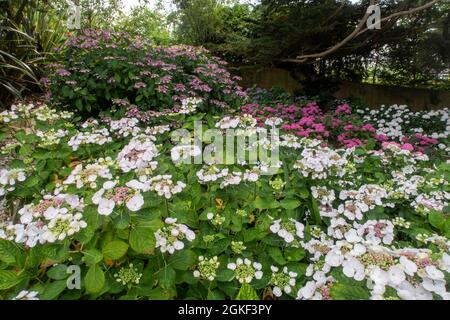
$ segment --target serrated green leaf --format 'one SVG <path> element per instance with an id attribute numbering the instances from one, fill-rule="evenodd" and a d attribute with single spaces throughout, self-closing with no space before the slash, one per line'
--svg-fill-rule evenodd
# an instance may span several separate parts
<path id="1" fill-rule="evenodd" d="M 320 225 L 322 222 L 321 218 L 320 213 L 317 202 L 315 198 L 311 197 L 311 206 L 312 216 L 314 220 L 315 224 Z"/>
<path id="2" fill-rule="evenodd" d="M 156 244 L 156 240 L 154 235 L 155 231 L 161 227 L 162 223 L 158 220 L 153 220 L 151 221 L 137 224 L 130 232 L 129 243 L 132 249 L 139 253 L 145 253 L 149 254 L 153 253 Z"/>
<path id="3" fill-rule="evenodd" d="M 172 288 L 175 284 L 176 273 L 174 269 L 169 267 L 166 267 L 161 270 L 160 270 L 158 274 L 158 278 L 160 286 L 164 289 L 168 289 Z"/>
<path id="4" fill-rule="evenodd" d="M 441 230 L 444 228 L 445 220 L 445 219 L 441 213 L 437 211 L 431 211 L 428 215 L 428 220 L 432 226 L 436 228 L 437 229 Z"/>
<path id="5" fill-rule="evenodd" d="M 292 210 L 300 206 L 301 204 L 301 202 L 297 200 L 293 199 L 285 199 L 281 201 L 280 204 L 283 208 L 288 210 Z"/>
<path id="6" fill-rule="evenodd" d="M 235 275 L 233 270 L 227 269 L 219 269 L 218 273 L 217 271 L 216 280 L 219 281 L 224 282 L 228 282 L 232 280 L 234 276 Z"/>
<path id="7" fill-rule="evenodd" d="M 168 260 L 168 265 L 173 268 L 177 270 L 186 270 L 193 266 L 195 264 L 197 257 L 193 251 L 187 249 L 183 249 L 174 253 Z"/>
<path id="8" fill-rule="evenodd" d="M 97 293 L 101 291 L 105 283 L 105 276 L 101 268 L 97 265 L 94 265 L 89 268 L 85 278 L 85 283 L 86 291 L 90 293 Z"/>
<path id="9" fill-rule="evenodd" d="M 282 265 L 286 264 L 287 262 L 283 256 L 282 251 L 277 247 L 267 247 L 267 251 L 269 255 L 277 264 Z"/>
<path id="10" fill-rule="evenodd" d="M 250 284 L 244 283 L 241 287 L 236 297 L 236 300 L 259 300 L 259 299 L 258 295 L 254 289 Z"/>
<path id="11" fill-rule="evenodd" d="M 58 280 L 60 281 L 55 281 L 48 284 L 46 286 L 44 292 L 38 297 L 42 300 L 52 300 L 57 298 L 67 287 L 67 285 L 66 280 Z"/>
<path id="12" fill-rule="evenodd" d="M 102 252 L 105 259 L 115 260 L 119 259 L 125 255 L 128 249 L 128 244 L 122 241 L 116 240 L 108 243 L 104 246 Z"/>
<path id="13" fill-rule="evenodd" d="M 0 290 L 3 290 L 8 289 L 16 285 L 24 279 L 23 275 L 20 274 L 10 270 L 0 270 Z"/>
<path id="14" fill-rule="evenodd" d="M 59 280 L 65 279 L 69 276 L 67 273 L 67 265 L 63 264 L 62 264 L 51 267 L 46 274 L 50 279 Z"/>
<path id="15" fill-rule="evenodd" d="M 359 286 L 357 286 L 345 284 L 335 283 L 337 284 L 333 284 L 330 290 L 330 293 L 333 299 L 338 300 L 368 300 L 370 297 L 369 291 Z"/>
<path id="16" fill-rule="evenodd" d="M 16 245 L 9 241 L 2 239 L 0 239 L 0 261 L 2 261 L 7 264 L 15 264 L 16 262 L 16 257 L 20 252 Z"/>
<path id="17" fill-rule="evenodd" d="M 83 252 L 84 254 L 83 261 L 89 266 L 94 265 L 98 263 L 103 260 L 103 255 L 99 250 L 95 249 L 89 249 Z"/>
<path id="18" fill-rule="evenodd" d="M 265 209 L 274 209 L 279 207 L 280 205 L 280 203 L 274 199 L 272 198 L 262 198 L 258 196 L 255 198 L 254 203 L 255 208 L 262 210 Z"/>

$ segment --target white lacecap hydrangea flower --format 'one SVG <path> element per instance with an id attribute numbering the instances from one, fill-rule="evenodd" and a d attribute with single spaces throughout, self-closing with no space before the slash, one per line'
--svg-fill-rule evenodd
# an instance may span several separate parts
<path id="1" fill-rule="evenodd" d="M 39 143 L 39 146 L 44 147 L 59 144 L 62 138 L 68 135 L 69 131 L 67 130 L 60 129 L 56 130 L 52 128 L 52 129 L 45 131 L 37 130 L 35 134 L 41 139 Z"/>
<path id="2" fill-rule="evenodd" d="M 301 142 L 300 144 L 300 139 L 296 136 L 292 134 L 282 134 L 281 137 L 280 146 L 282 146 L 295 149 L 300 149 L 302 146 Z"/>
<path id="3" fill-rule="evenodd" d="M 116 133 L 120 136 L 125 138 L 129 136 L 134 136 L 138 135 L 141 131 L 141 130 L 138 125 L 139 124 L 139 120 L 135 118 L 122 118 L 122 119 L 110 121 L 110 132 L 112 132 Z"/>
<path id="4" fill-rule="evenodd" d="M 152 160 L 159 155 L 158 151 L 153 141 L 153 137 L 145 135 L 138 135 L 131 140 L 122 150 L 117 157 L 117 161 L 121 170 L 125 172 L 129 172 L 135 169 L 143 169 L 149 167 L 156 170 L 157 162 Z"/>
<path id="5" fill-rule="evenodd" d="M 330 289 L 334 282 L 334 278 L 330 276 L 328 277 L 324 277 L 320 279 L 308 281 L 302 288 L 300 288 L 297 294 L 297 299 L 302 300 L 331 300 L 332 298 L 330 293 Z"/>
<path id="6" fill-rule="evenodd" d="M 394 239 L 394 226 L 391 221 L 385 220 L 369 220 L 362 225 L 356 224 L 357 230 L 358 235 L 365 238 L 366 241 L 372 244 L 376 245 L 382 243 L 388 245 L 392 243 Z"/>
<path id="7" fill-rule="evenodd" d="M 239 128 L 243 129 L 256 129 L 257 121 L 252 115 L 248 114 L 243 114 L 243 115 L 236 117 L 226 116 L 216 123 L 215 127 L 217 128 L 224 129 L 235 129 L 239 127 Z M 253 130 L 251 131 L 254 132 Z"/>
<path id="8" fill-rule="evenodd" d="M 191 97 L 182 100 L 182 104 L 180 110 L 177 112 L 180 114 L 186 114 L 195 113 L 198 107 L 203 101 L 201 98 Z"/>
<path id="9" fill-rule="evenodd" d="M 185 243 L 182 241 L 186 239 L 189 243 L 195 239 L 195 233 L 185 225 L 176 223 L 178 219 L 172 218 L 165 218 L 165 226 L 155 232 L 156 244 L 156 248 L 159 248 L 162 253 L 168 252 L 169 254 L 173 254 L 176 250 L 181 250 L 185 247 Z"/>
<path id="10" fill-rule="evenodd" d="M 0 228 L 0 238 L 2 238 L 19 243 L 23 243 L 29 247 L 34 247 L 38 243 L 42 244 L 60 241 L 77 233 L 88 225 L 83 219 L 83 211 L 84 207 L 83 200 L 76 195 L 62 194 L 56 195 L 46 195 L 39 203 L 26 205 L 18 211 L 20 218 L 20 223 L 14 224 L 12 221 Z"/>
<path id="11" fill-rule="evenodd" d="M 158 196 L 163 196 L 167 199 L 173 198 L 172 196 L 181 192 L 186 186 L 185 182 L 180 181 L 173 183 L 171 175 L 160 175 L 150 178 L 146 183 L 148 186 L 149 190 L 157 192 Z"/>
<path id="12" fill-rule="evenodd" d="M 311 192 L 314 198 L 318 200 L 322 205 L 332 205 L 332 204 L 335 199 L 335 191 L 324 186 L 312 186 L 311 188 Z"/>
<path id="13" fill-rule="evenodd" d="M 138 268 L 134 267 L 134 266 L 131 262 L 128 267 L 122 267 L 118 272 L 114 274 L 116 281 L 124 285 L 130 286 L 134 285 L 138 285 L 143 274 L 139 272 Z"/>
<path id="14" fill-rule="evenodd" d="M 170 125 L 156 125 L 158 126 L 148 127 L 145 130 L 145 134 L 153 136 L 160 135 L 166 132 L 170 131 Z"/>
<path id="15" fill-rule="evenodd" d="M 192 161 L 193 157 L 199 156 L 202 152 L 199 146 L 193 145 L 179 145 L 174 147 L 173 147 L 171 151 L 171 156 L 173 163 L 177 163 L 189 160 L 188 164 L 192 162 L 189 161 Z"/>
<path id="16" fill-rule="evenodd" d="M 213 182 L 216 181 L 225 176 L 227 176 L 229 171 L 228 168 L 222 169 L 220 169 L 214 165 L 210 165 L 212 166 L 206 166 L 197 172 L 196 174 L 200 183 L 204 184 L 209 182 Z"/>
<path id="17" fill-rule="evenodd" d="M 18 295 L 11 300 L 39 300 L 38 293 L 37 291 L 33 291 L 23 290 L 17 294 Z"/>
<path id="18" fill-rule="evenodd" d="M 93 195 L 92 199 L 92 203 L 98 205 L 98 214 L 103 215 L 109 216 L 113 212 L 116 206 L 121 206 L 125 205 L 128 210 L 135 212 L 140 210 L 144 204 L 144 199 L 138 187 L 134 182 L 138 182 L 133 180 L 126 184 L 126 186 L 118 187 L 114 181 L 106 181 L 101 189 L 100 189 Z"/>
<path id="19" fill-rule="evenodd" d="M 75 184 L 78 189 L 85 187 L 96 189 L 98 179 L 104 179 L 111 180 L 113 177 L 109 168 L 109 166 L 113 164 L 112 160 L 110 158 L 97 161 L 94 163 L 83 165 L 84 164 L 79 164 L 73 169 L 71 173 L 66 179 L 63 183 L 67 185 Z"/>
<path id="20" fill-rule="evenodd" d="M 16 183 L 22 182 L 26 180 L 26 171 L 23 169 L 18 168 L 16 169 L 1 169 L 0 172 L 0 196 L 4 195 L 8 192 L 14 191 Z"/>
<path id="21" fill-rule="evenodd" d="M 198 261 L 199 259 L 199 262 L 196 269 L 195 269 L 193 273 L 194 277 L 210 281 L 212 281 L 215 279 L 217 271 L 220 265 L 220 263 L 217 256 L 211 257 L 213 258 L 208 259 L 202 256 L 199 256 Z"/>
<path id="22" fill-rule="evenodd" d="M 304 225 L 301 223 L 291 218 L 284 221 L 280 219 L 273 221 L 270 227 L 270 231 L 276 234 L 282 238 L 285 242 L 289 244 L 293 243 L 296 238 L 302 239 L 304 236 Z"/>
<path id="23" fill-rule="evenodd" d="M 262 266 L 260 263 L 254 262 L 246 258 L 242 259 L 243 258 L 238 258 L 235 263 L 228 263 L 227 268 L 234 271 L 235 278 L 241 283 L 251 283 L 254 278 L 258 280 L 262 278 L 263 274 L 262 270 Z"/>
<path id="24" fill-rule="evenodd" d="M 282 119 L 278 117 L 270 117 L 272 118 L 267 118 L 264 123 L 265 123 L 265 125 L 273 127 L 281 125 L 283 123 L 283 119 Z"/>
<path id="25" fill-rule="evenodd" d="M 339 152 L 326 147 L 319 146 L 320 142 L 319 140 L 319 144 L 311 144 L 315 147 L 305 147 L 301 153 L 300 158 L 293 166 L 300 171 L 304 177 L 309 177 L 313 179 L 326 179 L 331 174 L 341 177 L 345 175 L 345 168 L 348 162 L 346 158 L 346 154 L 343 152 Z"/>
<path id="26" fill-rule="evenodd" d="M 72 149 L 73 151 L 77 151 L 80 146 L 88 144 L 104 145 L 108 143 L 113 141 L 107 128 L 102 129 L 96 129 L 91 132 L 79 132 L 75 135 L 69 140 L 68 144 Z"/>
<path id="27" fill-rule="evenodd" d="M 220 188 L 222 189 L 228 186 L 233 185 L 239 185 L 243 180 L 243 176 L 242 172 L 234 171 L 230 173 L 229 173 L 221 178 L 223 179 L 220 184 Z"/>
<path id="28" fill-rule="evenodd" d="M 269 284 L 273 286 L 272 290 L 273 294 L 277 297 L 281 297 L 283 293 L 290 294 L 293 288 L 296 284 L 296 278 L 298 275 L 296 272 L 289 271 L 287 267 L 283 267 L 281 272 L 277 266 L 271 266 L 272 275 Z"/>

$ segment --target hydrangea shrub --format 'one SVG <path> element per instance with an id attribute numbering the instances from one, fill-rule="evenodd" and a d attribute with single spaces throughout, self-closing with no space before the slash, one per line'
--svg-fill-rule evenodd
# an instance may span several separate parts
<path id="1" fill-rule="evenodd" d="M 17 105 L 0 114 L 2 138 L 8 141 L 1 151 L 13 159 L 1 172 L 0 190 L 8 205 L 18 208 L 17 213 L 0 220 L 0 298 L 5 299 L 294 299 L 449 299 L 448 280 L 450 275 L 449 164 L 445 159 L 424 153 L 415 148 L 402 148 L 402 143 L 388 140 L 374 148 L 369 144 L 340 146 L 322 136 L 302 137 L 282 128 L 290 123 L 283 117 L 264 117 L 233 113 L 219 117 L 199 112 L 195 102 L 184 101 L 185 108 L 179 113 L 161 114 L 150 123 L 134 118 L 117 116 L 79 121 L 71 112 L 57 111 L 46 105 Z M 254 131 L 262 127 L 281 127 L 280 135 L 274 144 L 280 148 L 281 162 L 275 175 L 264 175 L 265 164 L 238 163 L 227 165 L 218 163 L 186 164 L 177 160 L 198 154 L 196 148 L 179 148 L 170 133 L 179 128 L 191 129 L 194 121 L 201 120 L 207 129 Z M 80 270 L 80 287 L 75 289 L 68 286 L 72 270 Z M 296 111 L 304 117 L 314 108 L 307 106 Z"/>
<path id="2" fill-rule="evenodd" d="M 44 82 L 48 83 L 53 100 L 60 108 L 71 111 L 77 111 L 84 116 L 117 109 L 124 106 L 134 113 L 146 118 L 152 117 L 145 111 L 159 111 L 163 109 L 174 108 L 179 109 L 183 100 L 188 97 L 202 98 L 204 102 L 202 109 L 212 111 L 237 106 L 245 94 L 235 82 L 238 78 L 232 77 L 225 67 L 226 62 L 218 58 L 212 57 L 205 49 L 187 46 L 161 47 L 151 47 L 138 38 L 133 38 L 125 33 L 89 29 L 76 36 L 69 38 L 62 50 L 55 55 L 55 63 L 51 64 L 51 74 Z"/>

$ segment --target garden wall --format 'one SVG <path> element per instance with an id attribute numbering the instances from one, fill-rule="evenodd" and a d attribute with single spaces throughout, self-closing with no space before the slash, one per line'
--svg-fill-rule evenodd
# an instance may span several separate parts
<path id="1" fill-rule="evenodd" d="M 337 98 L 346 98 L 350 97 L 362 99 L 365 102 L 370 106 L 375 108 L 381 105 L 404 104 L 408 105 L 413 110 L 428 110 L 437 109 L 445 107 L 450 107 L 450 91 L 426 89 L 420 89 L 392 86 L 376 85 L 348 82 L 343 82 L 340 88 L 334 95 Z"/>
<path id="2" fill-rule="evenodd" d="M 337 98 L 353 98 L 360 99 L 375 109 L 381 105 L 406 104 L 414 110 L 425 110 L 436 109 L 444 107 L 450 107 L 450 91 L 426 89 L 420 89 L 392 86 L 364 84 L 344 81 L 338 91 L 333 94 Z M 287 70 L 269 67 L 250 66 L 231 68 L 243 78 L 241 85 L 251 87 L 255 84 L 260 87 L 265 88 L 270 88 L 274 86 L 280 87 L 290 92 L 301 89 L 301 84 L 294 79 Z"/>

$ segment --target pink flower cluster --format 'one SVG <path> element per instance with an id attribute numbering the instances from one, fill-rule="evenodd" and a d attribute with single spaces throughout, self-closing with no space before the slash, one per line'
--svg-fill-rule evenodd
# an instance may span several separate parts
<path id="1" fill-rule="evenodd" d="M 330 143 L 349 148 L 364 145 L 370 137 L 379 142 L 384 141 L 385 137 L 376 135 L 376 130 L 371 124 L 365 124 L 357 125 L 354 117 L 348 104 L 344 104 L 338 107 L 333 114 L 324 113 L 320 107 L 314 102 L 310 102 L 305 105 L 301 106 L 294 104 L 290 105 L 286 105 L 279 103 L 273 106 L 268 106 L 260 105 L 256 103 L 248 104 L 242 107 L 242 112 L 252 115 L 257 118 L 259 126 L 264 126 L 264 122 L 269 118 L 276 117 L 283 119 L 284 123 L 281 128 L 300 137 L 307 137 L 326 140 Z"/>
<path id="2" fill-rule="evenodd" d="M 408 137 L 405 137 L 400 141 L 406 145 L 409 145 L 415 150 L 422 153 L 426 153 L 431 150 L 433 150 L 434 147 L 439 144 L 439 140 L 425 136 L 419 133 L 416 133 Z"/>
<path id="3" fill-rule="evenodd" d="M 409 143 L 402 144 L 395 142 L 391 141 L 389 142 L 383 142 L 382 144 L 382 148 L 384 149 L 388 148 L 388 147 L 393 145 L 400 148 L 401 150 L 414 151 L 414 146 Z"/>
<path id="4" fill-rule="evenodd" d="M 351 107 L 346 103 L 338 106 L 334 112 L 330 112 L 324 113 L 322 109 L 318 106 L 316 102 L 309 102 L 303 105 L 277 103 L 270 105 L 265 105 L 256 103 L 252 103 L 245 105 L 241 108 L 242 113 L 246 114 L 250 114 L 257 119 L 259 126 L 264 126 L 267 119 L 275 117 L 281 118 L 283 122 L 281 129 L 289 133 L 302 137 L 321 139 L 334 146 L 349 148 L 357 147 L 366 145 L 371 141 L 375 142 L 374 147 L 378 149 L 384 148 L 387 144 L 391 143 L 388 136 L 376 133 L 376 129 L 372 124 L 364 123 L 358 115 L 352 113 Z M 435 139 L 418 134 L 403 139 L 400 143 L 396 143 L 401 149 L 413 151 L 425 152 L 427 147 L 433 146 L 439 142 Z"/>

